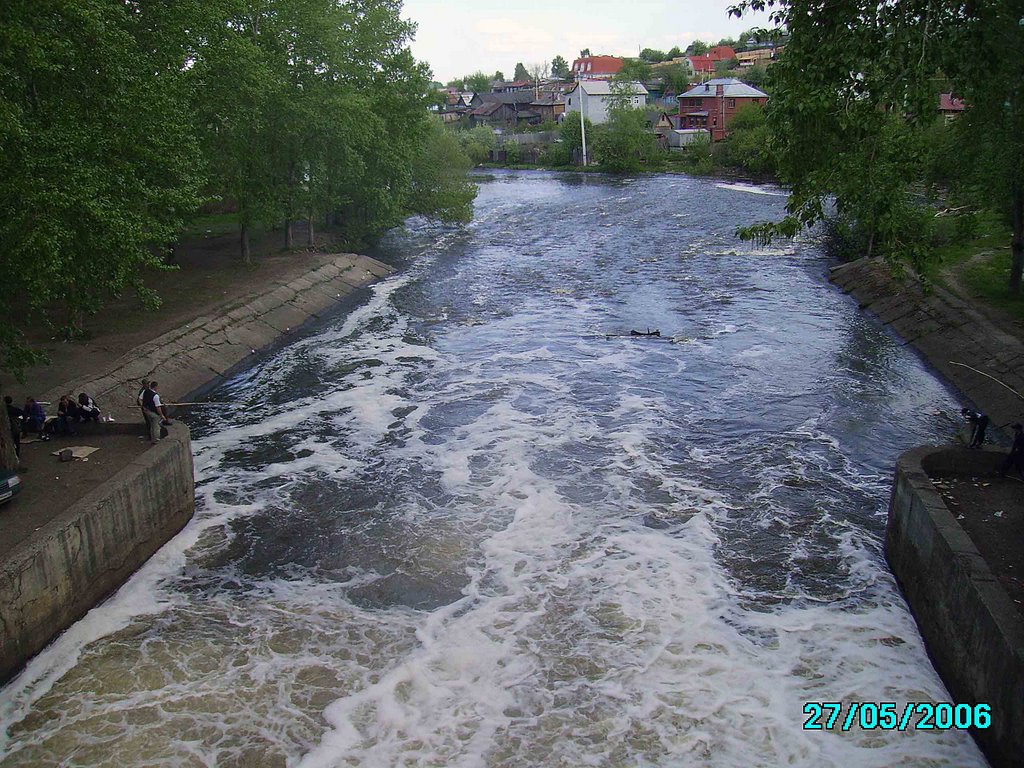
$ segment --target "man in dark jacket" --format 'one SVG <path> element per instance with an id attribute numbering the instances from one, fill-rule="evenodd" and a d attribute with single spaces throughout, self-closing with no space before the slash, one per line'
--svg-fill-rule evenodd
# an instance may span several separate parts
<path id="1" fill-rule="evenodd" d="M 10 428 L 16 454 L 20 460 L 20 440 L 23 427 L 24 413 L 21 409 L 13 405 L 13 400 L 11 396 L 5 396 L 4 400 L 10 425 Z"/>
<path id="2" fill-rule="evenodd" d="M 989 423 L 989 417 L 981 411 L 973 411 L 967 408 L 963 408 L 961 412 L 966 421 L 973 426 L 972 436 L 968 445 L 969 448 L 980 448 L 984 442 L 987 427 Z"/>
<path id="3" fill-rule="evenodd" d="M 142 405 L 149 430 L 150 442 L 155 445 L 161 438 L 161 425 L 172 423 L 166 416 L 158 392 L 158 382 L 152 380 L 142 394 Z"/>
<path id="4" fill-rule="evenodd" d="M 1014 437 L 1010 452 L 1007 456 L 1000 470 L 1000 476 L 1005 477 L 1011 468 L 1015 468 L 1020 478 L 1024 480 L 1024 426 L 1020 423 L 1016 423 L 1011 426 L 1014 433 Z"/>

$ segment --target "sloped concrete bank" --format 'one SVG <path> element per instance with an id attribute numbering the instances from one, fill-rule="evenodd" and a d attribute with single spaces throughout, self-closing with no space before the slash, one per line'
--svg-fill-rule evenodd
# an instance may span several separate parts
<path id="1" fill-rule="evenodd" d="M 1024 402 L 1012 392 L 984 374 L 994 377 L 1018 392 L 1024 392 L 1024 345 L 1018 335 L 1009 332 L 995 323 L 985 314 L 959 298 L 938 287 L 926 294 L 917 281 L 910 279 L 896 280 L 882 261 L 862 259 L 831 269 L 830 280 L 858 300 L 860 307 L 876 315 L 916 349 L 940 374 L 989 415 L 995 425 L 1024 419 Z"/>
<path id="2" fill-rule="evenodd" d="M 185 526 L 194 513 L 194 477 L 189 431 L 182 423 L 170 426 L 168 438 L 143 451 L 107 482 L 61 510 L 38 510 L 14 502 L 4 513 L 31 516 L 37 529 L 5 553 L 0 566 L 0 683 L 5 682 L 49 642 L 127 580 L 132 573 Z M 106 433 L 142 434 L 136 399 L 140 380 L 159 380 L 163 400 L 172 402 L 223 380 L 256 354 L 297 334 L 310 324 L 343 310 L 357 299 L 361 289 L 394 271 L 390 266 L 364 256 L 340 253 L 335 259 L 290 282 L 221 306 L 218 311 L 136 348 L 111 364 L 103 373 L 85 375 L 44 393 L 39 399 L 57 402 L 63 393 L 89 392 L 116 421 L 98 426 Z"/>
<path id="3" fill-rule="evenodd" d="M 922 447 L 906 452 L 897 462 L 886 533 L 886 557 L 917 622 L 931 658 L 956 703 L 991 706 L 991 727 L 971 730 L 976 740 L 994 766 L 1024 766 L 1024 619 L 933 484 L 929 475 L 995 476 L 1005 454 L 1001 451 Z M 831 269 L 831 280 L 891 327 L 969 400 L 990 415 L 995 426 L 1022 419 L 1022 400 L 1006 387 L 1024 392 L 1024 346 L 1017 335 L 994 323 L 985 313 L 938 287 L 926 293 L 915 279 L 894 279 L 885 263 L 863 259 Z"/>
<path id="4" fill-rule="evenodd" d="M 140 453 L 116 475 L 45 522 L 34 534 L 15 545 L 6 555 L 0 568 L 0 682 L 6 681 L 50 641 L 118 587 L 155 552 L 184 527 L 194 512 L 193 467 L 188 428 L 174 423 L 166 439 Z M 106 433 L 143 434 L 140 424 L 102 425 Z"/>
<path id="5" fill-rule="evenodd" d="M 363 288 L 394 271 L 390 266 L 365 256 L 353 254 L 338 254 L 334 260 L 284 285 L 268 287 L 264 292 L 248 296 L 219 308 L 216 314 L 197 318 L 188 325 L 165 334 L 128 352 L 100 374 L 87 375 L 46 392 L 40 399 L 56 403 L 63 393 L 89 392 L 110 413 L 126 416 L 134 415 L 137 409 L 135 400 L 141 380 L 158 380 L 163 401 L 173 402 L 229 375 L 258 352 L 295 334 L 306 325 L 340 309 Z"/>
<path id="6" fill-rule="evenodd" d="M 991 720 L 989 727 L 972 729 L 973 736 L 994 766 L 1024 766 L 1024 620 L 932 483 L 929 475 L 968 472 L 978 476 L 995 475 L 1003 457 L 999 452 L 923 447 L 905 453 L 898 459 L 886 533 L 886 556 L 908 602 L 937 669 L 956 704 L 988 704 Z"/>

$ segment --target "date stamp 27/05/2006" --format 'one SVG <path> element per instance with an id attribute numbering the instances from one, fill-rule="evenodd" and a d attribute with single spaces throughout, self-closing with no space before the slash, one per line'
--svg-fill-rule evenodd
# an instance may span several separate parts
<path id="1" fill-rule="evenodd" d="M 991 725 L 991 707 L 987 704 L 962 704 L 926 702 L 908 702 L 901 706 L 894 702 L 805 702 L 802 713 L 807 716 L 803 723 L 803 730 L 832 730 L 849 731 L 854 729 L 867 730 L 966 730 L 971 728 L 984 729 Z"/>

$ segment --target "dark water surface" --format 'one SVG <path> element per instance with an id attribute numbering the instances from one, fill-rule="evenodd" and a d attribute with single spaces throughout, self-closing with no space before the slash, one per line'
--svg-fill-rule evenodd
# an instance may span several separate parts
<path id="1" fill-rule="evenodd" d="M 948 699 L 882 557 L 881 546 L 893 461 L 907 447 L 948 437 L 953 396 L 904 346 L 825 281 L 826 262 L 810 241 L 759 250 L 732 237 L 736 226 L 782 214 L 779 191 L 669 175 L 632 180 L 504 172 L 483 182 L 473 223 L 463 230 L 412 223 L 381 246 L 381 256 L 404 267 L 352 314 L 267 359 L 211 396 L 235 405 L 204 409 L 208 420 L 194 420 L 198 506 L 196 519 L 118 594 L 75 626 L 0 693 L 2 765 L 211 766 L 964 766 L 985 764 L 964 733 L 803 732 L 804 701 L 942 701 Z M 661 339 L 619 337 L 633 329 L 660 329 Z"/>

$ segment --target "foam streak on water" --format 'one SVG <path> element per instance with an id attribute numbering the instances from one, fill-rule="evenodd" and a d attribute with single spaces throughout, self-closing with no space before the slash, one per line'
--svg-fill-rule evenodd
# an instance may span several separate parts
<path id="1" fill-rule="evenodd" d="M 55 643 L 0 694 L 3 765 L 577 766 L 984 765 L 970 738 L 959 733 L 804 732 L 803 702 L 947 700 L 880 552 L 894 456 L 911 445 L 941 438 L 951 426 L 934 409 L 953 406 L 950 394 L 894 339 L 826 284 L 821 258 L 808 241 L 760 252 L 732 239 L 734 226 L 781 214 L 782 200 L 678 176 L 626 181 L 503 173 L 483 184 L 474 222 L 466 231 L 415 223 L 383 244 L 381 255 L 404 265 L 350 316 L 262 362 L 212 397 L 236 403 L 194 423 L 198 511 L 188 528 L 114 597 Z M 660 328 L 661 338 L 631 339 L 631 329 Z"/>

